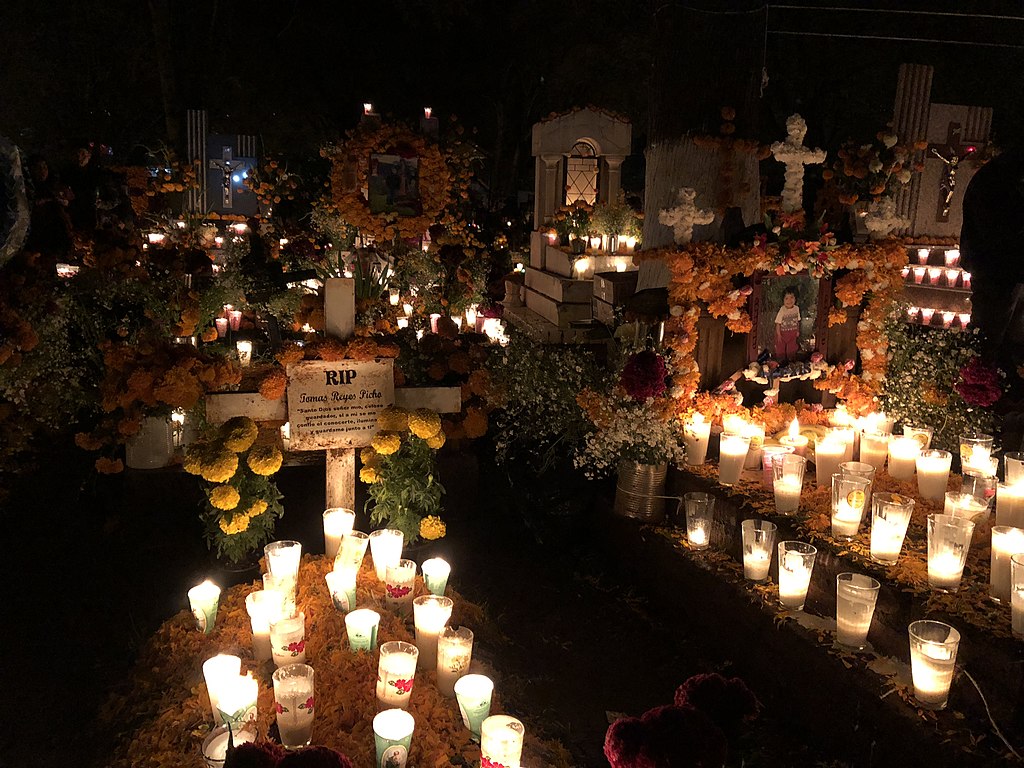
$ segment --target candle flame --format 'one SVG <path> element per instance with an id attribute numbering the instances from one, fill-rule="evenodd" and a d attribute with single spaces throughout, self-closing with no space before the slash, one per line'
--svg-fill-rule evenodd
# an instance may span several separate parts
<path id="1" fill-rule="evenodd" d="M 798 418 L 794 418 L 790 425 L 788 430 L 788 434 L 790 438 L 795 438 L 799 436 L 800 432 Z"/>

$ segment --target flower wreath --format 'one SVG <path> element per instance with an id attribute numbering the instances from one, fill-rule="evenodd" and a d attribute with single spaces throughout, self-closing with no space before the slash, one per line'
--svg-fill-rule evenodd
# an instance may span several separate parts
<path id="1" fill-rule="evenodd" d="M 361 127 L 350 133 L 344 144 L 326 146 L 320 153 L 331 160 L 331 197 L 334 207 L 345 222 L 357 228 L 360 233 L 380 241 L 421 238 L 430 226 L 437 222 L 443 211 L 453 202 L 452 189 L 454 175 L 448 159 L 436 143 L 404 126 L 384 124 L 374 128 Z M 397 153 L 418 158 L 419 191 L 422 213 L 415 216 L 401 216 L 396 213 L 373 214 L 362 190 L 368 185 L 369 159 L 373 153 Z M 356 173 L 355 185 L 348 173 L 354 165 Z"/>
<path id="2" fill-rule="evenodd" d="M 813 242 L 781 250 L 777 244 L 760 242 L 745 248 L 728 248 L 712 243 L 693 243 L 681 249 L 660 249 L 636 254 L 635 261 L 658 259 L 664 261 L 670 271 L 669 296 L 670 316 L 666 324 L 666 342 L 675 352 L 676 367 L 672 395 L 689 403 L 696 395 L 701 376 L 695 358 L 697 343 L 697 322 L 703 309 L 714 317 L 726 317 L 726 328 L 736 333 L 749 333 L 753 325 L 746 306 L 751 290 L 749 286 L 736 288 L 734 278 L 748 278 L 760 270 L 781 275 L 807 273 L 815 277 L 844 272 L 833 284 L 833 295 L 839 306 L 829 311 L 828 326 L 846 322 L 848 307 L 858 307 L 867 299 L 857 324 L 856 345 L 861 357 L 861 373 L 854 376 L 852 360 L 830 369 L 827 375 L 814 383 L 817 388 L 827 390 L 846 401 L 852 413 L 868 410 L 886 377 L 888 340 L 884 322 L 903 289 L 901 270 L 907 263 L 906 249 L 898 240 L 858 245 L 845 244 L 824 251 Z"/>

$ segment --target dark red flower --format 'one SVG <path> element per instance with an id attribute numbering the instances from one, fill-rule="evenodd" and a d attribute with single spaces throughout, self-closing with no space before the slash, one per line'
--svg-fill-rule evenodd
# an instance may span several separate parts
<path id="1" fill-rule="evenodd" d="M 353 768 L 353 764 L 348 757 L 334 750 L 324 746 L 312 746 L 288 753 L 278 764 L 277 768 Z"/>
<path id="2" fill-rule="evenodd" d="M 241 744 L 230 752 L 225 761 L 225 768 L 275 768 L 277 764 L 285 754 L 284 748 L 273 742 L 261 742 Z"/>
<path id="3" fill-rule="evenodd" d="M 389 597 L 396 599 L 402 598 L 411 592 L 412 588 L 408 586 L 395 586 L 388 584 L 386 586 L 386 590 Z"/>
<path id="4" fill-rule="evenodd" d="M 629 356 L 623 369 L 620 379 L 620 384 L 629 396 L 639 402 L 662 395 L 666 390 L 667 369 L 663 358 L 658 354 L 652 351 L 643 351 Z"/>
<path id="5" fill-rule="evenodd" d="M 413 687 L 414 679 L 401 679 L 389 681 L 389 684 L 393 686 L 401 693 L 410 693 Z"/>
<path id="6" fill-rule="evenodd" d="M 761 710 L 761 704 L 743 681 L 737 677 L 727 679 L 721 675 L 712 673 L 692 676 L 677 689 L 674 701 L 677 706 L 690 706 L 700 710 L 706 714 L 727 734 L 733 734 L 741 724 L 755 718 Z"/>
<path id="7" fill-rule="evenodd" d="M 314 711 L 314 697 L 310 695 L 304 704 L 299 704 L 299 709 L 304 709 L 310 712 Z"/>
<path id="8" fill-rule="evenodd" d="M 304 651 L 305 640 L 300 640 L 290 643 L 286 648 L 286 650 L 291 651 L 294 656 Z"/>
<path id="9" fill-rule="evenodd" d="M 995 404 L 1002 397 L 1002 388 L 1000 384 L 1000 375 L 998 370 L 982 361 L 980 357 L 975 356 L 960 370 L 960 379 L 955 386 L 956 391 L 968 405 L 980 407 L 988 407 Z"/>
<path id="10" fill-rule="evenodd" d="M 506 768 L 503 764 L 496 761 L 493 761 L 487 757 L 483 756 L 481 758 L 481 768 Z"/>

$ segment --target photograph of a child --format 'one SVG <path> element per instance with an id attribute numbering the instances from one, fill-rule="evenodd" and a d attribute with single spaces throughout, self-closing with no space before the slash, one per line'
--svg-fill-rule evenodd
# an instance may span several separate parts
<path id="1" fill-rule="evenodd" d="M 371 154 L 370 161 L 367 196 L 371 213 L 395 213 L 406 216 L 418 215 L 422 210 L 419 197 L 418 158 L 381 154 Z"/>
<path id="2" fill-rule="evenodd" d="M 762 281 L 757 340 L 758 352 L 767 352 L 770 357 L 782 364 L 807 359 L 816 346 L 815 332 L 817 315 L 819 280 L 805 275 L 766 278 Z"/>

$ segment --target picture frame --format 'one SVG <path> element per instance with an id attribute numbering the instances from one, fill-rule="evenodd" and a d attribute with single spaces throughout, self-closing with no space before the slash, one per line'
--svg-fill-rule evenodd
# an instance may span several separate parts
<path id="1" fill-rule="evenodd" d="M 752 290 L 749 301 L 749 310 L 752 326 L 748 335 L 747 356 L 749 362 L 756 361 L 767 352 L 768 358 L 783 364 L 796 361 L 807 362 L 816 351 L 827 357 L 829 307 L 832 300 L 831 279 L 814 277 L 806 272 L 782 275 L 759 271 L 752 276 Z M 787 306 L 785 294 L 795 294 L 792 305 L 800 311 L 797 321 L 791 307 Z M 776 320 L 781 320 L 786 330 L 781 333 Z"/>
<path id="2" fill-rule="evenodd" d="M 416 216 L 422 213 L 422 207 L 419 190 L 419 157 L 396 154 L 372 153 L 369 160 L 369 171 L 367 177 L 367 196 L 370 212 L 374 214 L 396 213 L 400 216 Z"/>

